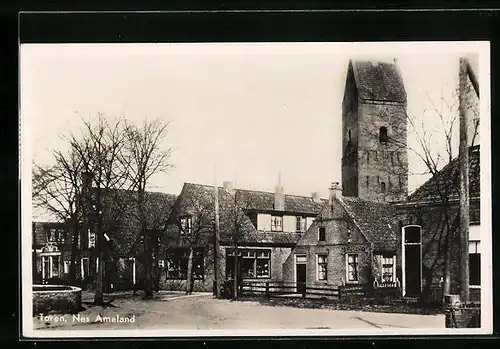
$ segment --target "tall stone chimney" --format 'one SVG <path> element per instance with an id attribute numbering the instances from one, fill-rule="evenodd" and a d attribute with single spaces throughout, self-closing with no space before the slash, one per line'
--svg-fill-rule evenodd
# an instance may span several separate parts
<path id="1" fill-rule="evenodd" d="M 275 189 L 274 202 L 274 209 L 280 211 L 284 211 L 285 207 L 285 199 L 284 188 L 281 182 L 281 172 L 278 179 L 278 183 Z"/>
<path id="2" fill-rule="evenodd" d="M 335 198 L 341 199 L 342 197 L 342 189 L 339 184 L 339 182 L 332 182 L 332 183 L 329 189 L 329 202 L 330 206 L 333 205 L 333 202 Z"/>

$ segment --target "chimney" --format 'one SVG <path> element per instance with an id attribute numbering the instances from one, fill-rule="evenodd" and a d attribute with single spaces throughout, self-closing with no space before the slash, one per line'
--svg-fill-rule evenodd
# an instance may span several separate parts
<path id="1" fill-rule="evenodd" d="M 313 202 L 318 203 L 320 203 L 321 199 L 320 198 L 319 192 L 313 192 L 311 195 Z"/>
<path id="2" fill-rule="evenodd" d="M 334 198 L 342 199 L 342 190 L 340 186 L 339 187 L 339 182 L 332 182 L 332 183 L 329 189 L 329 204 L 333 206 L 333 202 Z"/>
<path id="3" fill-rule="evenodd" d="M 274 202 L 274 209 L 280 211 L 284 211 L 285 207 L 285 200 L 284 187 L 282 186 L 281 179 L 281 174 L 280 172 L 278 180 L 278 184 L 275 189 Z"/>
<path id="4" fill-rule="evenodd" d="M 234 186 L 232 181 L 224 181 L 223 183 L 223 187 L 226 192 L 230 193 L 234 193 Z"/>

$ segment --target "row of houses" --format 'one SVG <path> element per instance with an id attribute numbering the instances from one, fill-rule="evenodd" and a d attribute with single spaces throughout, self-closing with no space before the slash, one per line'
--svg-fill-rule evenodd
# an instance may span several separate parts
<path id="1" fill-rule="evenodd" d="M 320 198 L 317 192 L 308 197 L 287 194 L 279 182 L 274 192 L 238 189 L 229 181 L 217 188 L 212 185 L 185 183 L 179 195 L 148 193 L 148 231 L 154 234 L 157 245 L 153 252 L 156 289 L 185 289 L 189 255 L 192 250 L 194 290 L 212 291 L 216 271 L 222 280 L 233 279 L 235 269 L 242 280 L 315 285 L 360 285 L 372 287 L 387 285 L 400 288 L 402 296 L 434 298 L 442 292 L 445 264 L 445 251 L 449 251 L 451 291 L 458 292 L 460 265 L 459 261 L 458 212 L 458 158 L 452 161 L 414 192 L 408 196 L 408 155 L 402 144 L 406 145 L 406 94 L 397 63 L 349 61 L 343 107 L 343 136 L 342 181 L 331 185 L 328 198 Z M 107 249 L 105 280 L 107 291 L 140 287 L 144 279 L 142 238 L 137 230 L 137 224 L 126 211 L 113 219 L 105 230 Z M 51 279 L 65 279 L 71 262 L 71 246 L 64 223 L 36 222 L 33 226 L 34 282 L 46 282 Z M 469 254 L 471 299 L 479 300 L 481 283 L 480 272 L 481 235 L 480 222 L 480 187 L 479 144 L 470 146 L 469 160 L 470 182 L 470 229 Z M 78 280 L 91 287 L 99 261 L 95 254 L 95 236 L 92 229 L 81 229 L 78 250 Z M 469 87 L 466 98 L 479 100 L 478 82 L 471 64 L 460 65 Z M 220 231 L 220 263 L 214 264 L 216 204 Z M 447 192 L 446 201 L 436 191 L 436 187 Z M 471 122 L 476 126 L 479 119 L 476 115 Z"/>

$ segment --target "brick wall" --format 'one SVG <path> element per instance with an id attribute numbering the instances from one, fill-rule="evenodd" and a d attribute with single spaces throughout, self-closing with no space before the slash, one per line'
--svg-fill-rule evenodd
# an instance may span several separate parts
<path id="1" fill-rule="evenodd" d="M 283 265 L 283 270 L 284 282 L 295 283 L 295 255 L 306 255 L 307 260 L 306 273 L 306 284 L 324 284 L 339 285 L 347 281 L 346 264 L 346 254 L 350 253 L 354 253 L 358 255 L 358 266 L 359 278 L 357 283 L 362 284 L 371 283 L 371 268 L 370 257 L 371 259 L 370 245 L 366 244 L 353 244 L 333 245 L 328 245 L 298 246 L 289 257 Z M 327 254 L 327 281 L 317 281 L 317 254 Z"/>
<path id="2" fill-rule="evenodd" d="M 441 205 L 427 205 L 422 207 L 405 208 L 401 218 L 401 225 L 412 224 L 420 225 L 422 228 L 422 265 L 423 299 L 432 298 L 432 287 L 441 283 L 444 276 L 444 259 L 445 237 L 449 233 L 450 256 L 450 263 L 451 293 L 459 293 L 460 259 L 458 228 L 454 220 L 458 213 L 458 207 L 454 206 L 449 209 L 449 218 L 448 222 L 452 223 L 450 232 L 448 232 L 445 217 L 445 208 Z M 471 210 L 477 209 L 478 203 L 473 201 L 471 203 Z M 398 234 L 399 245 L 401 248 L 401 234 Z M 400 248 L 398 253 L 401 253 Z"/>
<path id="3" fill-rule="evenodd" d="M 403 146 L 406 142 L 407 133 L 406 128 L 406 105 L 391 103 L 367 103 L 360 103 L 358 120 L 359 130 L 359 135 L 357 153 L 358 196 L 362 198 L 384 201 L 384 196 L 380 188 L 383 181 L 386 186 L 385 201 L 398 201 L 406 198 L 407 194 L 408 170 L 408 159 L 407 152 Z M 381 126 L 387 127 L 389 142 L 383 144 L 379 140 L 379 130 Z"/>

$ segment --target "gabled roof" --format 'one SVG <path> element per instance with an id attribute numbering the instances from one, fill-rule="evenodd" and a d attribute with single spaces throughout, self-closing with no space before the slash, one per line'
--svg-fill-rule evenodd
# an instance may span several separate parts
<path id="1" fill-rule="evenodd" d="M 245 212 L 253 211 L 264 212 L 273 211 L 274 193 L 260 191 L 236 189 L 229 191 L 222 187 L 218 187 L 221 244 L 232 244 L 234 226 L 231 215 L 231 207 L 237 206 Z M 182 206 L 196 205 L 204 211 L 206 229 L 206 233 L 210 234 L 212 230 L 211 221 L 215 216 L 215 201 L 214 186 L 190 183 L 185 183 L 176 203 L 176 209 Z M 279 245 L 294 245 L 301 236 L 295 232 L 270 232 L 258 231 L 248 216 L 244 214 L 237 219 L 240 226 L 240 230 L 237 243 L 252 245 L 264 244 Z M 322 204 L 314 202 L 313 198 L 291 195 L 285 195 L 285 212 L 290 213 L 304 214 L 314 216 L 321 210 Z"/>
<path id="2" fill-rule="evenodd" d="M 246 208 L 258 211 L 274 211 L 274 193 L 261 191 L 249 190 L 235 189 L 235 193 L 239 199 L 247 204 Z M 311 197 L 292 195 L 285 195 L 285 202 L 284 211 L 289 212 L 308 214 L 316 215 L 321 209 L 326 200 L 322 200 L 316 203 Z"/>
<path id="3" fill-rule="evenodd" d="M 406 93 L 402 78 L 397 65 L 393 63 L 362 61 L 357 61 L 351 60 L 349 63 L 353 70 L 356 85 L 360 99 L 370 100 L 389 101 L 391 102 L 406 103 Z"/>
<path id="4" fill-rule="evenodd" d="M 443 193 L 448 190 L 448 198 L 459 196 L 459 186 L 460 180 L 459 161 L 458 157 L 448 164 L 435 175 L 418 188 L 408 197 L 408 201 L 411 202 L 430 201 L 439 200 L 439 192 Z M 469 193 L 470 197 L 478 197 L 480 194 L 480 146 L 469 147 Z"/>
<path id="5" fill-rule="evenodd" d="M 344 208 L 368 241 L 374 245 L 375 250 L 384 251 L 397 249 L 397 214 L 396 207 L 388 203 L 362 199 L 355 197 L 343 197 L 340 201 Z"/>
<path id="6" fill-rule="evenodd" d="M 140 234 L 137 215 L 135 211 L 134 202 L 134 198 L 135 192 L 123 190 L 116 190 L 116 198 L 120 201 L 122 212 L 114 212 L 114 215 L 110 213 L 110 222 L 108 220 L 107 233 L 112 241 L 116 254 L 123 256 L 130 254 L 133 246 L 140 238 Z M 176 195 L 166 193 L 146 191 L 145 195 L 146 229 L 162 230 L 166 228 L 168 220 L 171 214 L 172 208 L 176 198 Z"/>

